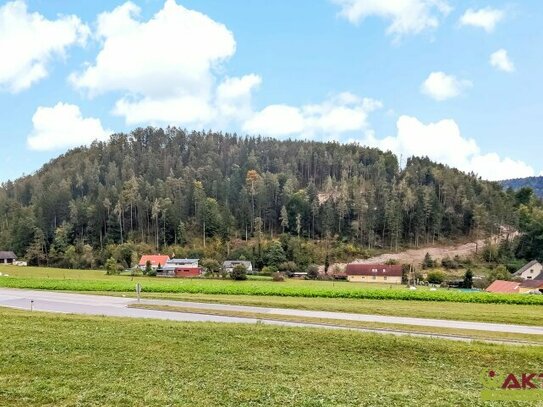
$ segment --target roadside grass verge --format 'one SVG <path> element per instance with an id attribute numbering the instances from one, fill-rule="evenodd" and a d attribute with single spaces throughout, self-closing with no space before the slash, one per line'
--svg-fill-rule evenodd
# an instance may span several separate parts
<path id="1" fill-rule="evenodd" d="M 352 313 L 437 319 L 501 323 L 536 326 L 543 326 L 543 314 L 539 306 L 506 304 L 470 304 L 449 302 L 408 301 L 392 300 L 327 298 L 309 298 L 265 296 L 253 296 L 171 293 L 142 293 L 141 298 L 224 304 L 255 306 L 271 308 L 286 308 L 308 310 Z M 133 292 L 120 293 L 102 292 L 94 292 L 94 294 L 107 295 L 121 295 L 126 297 L 137 298 Z"/>
<path id="2" fill-rule="evenodd" d="M 403 332 L 412 334 L 437 335 L 452 337 L 461 337 L 465 339 L 485 341 L 503 341 L 513 343 L 535 345 L 543 346 L 543 335 L 524 334 L 501 332 L 494 332 L 475 330 L 421 326 L 387 323 L 360 321 L 356 321 L 341 319 L 285 315 L 284 314 L 212 309 L 187 306 L 179 306 L 148 304 L 133 304 L 128 307 L 133 308 L 184 313 L 193 313 L 207 315 L 224 316 L 264 320 L 302 323 L 362 329 L 377 330 L 384 332 Z"/>
<path id="3" fill-rule="evenodd" d="M 483 406 L 488 404 L 480 399 L 482 372 L 491 369 L 501 372 L 540 372 L 543 361 L 543 353 L 540 348 L 403 337 L 344 331 L 279 327 L 264 325 L 193 323 L 51 314 L 0 309 L 0 405 L 16 407 L 41 405 L 68 406 L 77 405 L 94 406 L 109 405 L 154 406 L 327 406 L 332 405 L 355 406 Z"/>

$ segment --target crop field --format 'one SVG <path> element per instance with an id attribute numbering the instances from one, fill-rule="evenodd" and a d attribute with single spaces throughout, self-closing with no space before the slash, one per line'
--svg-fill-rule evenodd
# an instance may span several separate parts
<path id="1" fill-rule="evenodd" d="M 482 406 L 480 377 L 484 369 L 503 371 L 539 371 L 543 363 L 541 348 L 461 343 L 443 340 L 385 336 L 347 331 L 275 327 L 263 325 L 240 325 L 175 322 L 35 313 L 0 309 L 0 405 L 16 407 L 42 405 L 59 406 L 165 406 L 327 406 L 331 405 L 354 406 Z"/>
<path id="2" fill-rule="evenodd" d="M 316 298 L 337 298 L 428 301 L 435 302 L 444 302 L 543 305 L 543 296 L 512 294 L 492 294 L 483 292 L 469 293 L 453 290 L 441 289 L 434 291 L 426 289 L 409 290 L 403 286 L 383 285 L 376 287 L 369 284 L 341 282 L 294 280 L 280 282 L 252 280 L 242 281 L 203 279 L 171 279 L 151 277 L 107 276 L 101 271 L 80 271 L 40 268 L 25 268 L 7 267 L 5 274 L 10 274 L 0 278 L 0 286 L 14 288 L 85 291 L 129 292 L 134 290 L 134 286 L 138 281 L 142 286 L 142 291 L 148 293 L 181 293 L 231 295 L 274 296 Z"/>

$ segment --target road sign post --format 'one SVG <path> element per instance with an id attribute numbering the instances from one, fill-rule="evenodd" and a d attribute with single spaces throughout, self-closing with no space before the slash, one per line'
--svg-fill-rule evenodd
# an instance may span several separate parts
<path id="1" fill-rule="evenodd" d="M 136 288 L 137 298 L 138 302 L 140 302 L 141 286 L 141 284 L 139 283 L 136 284 Z"/>

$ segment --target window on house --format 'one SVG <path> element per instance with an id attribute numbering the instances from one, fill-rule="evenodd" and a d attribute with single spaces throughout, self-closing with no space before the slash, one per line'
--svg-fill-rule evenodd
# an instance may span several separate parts
<path id="1" fill-rule="evenodd" d="M 372 279 L 375 280 L 376 278 L 375 274 L 373 277 L 372 275 Z"/>
<path id="2" fill-rule="evenodd" d="M 387 276 L 384 276 L 384 280 L 387 280 Z"/>

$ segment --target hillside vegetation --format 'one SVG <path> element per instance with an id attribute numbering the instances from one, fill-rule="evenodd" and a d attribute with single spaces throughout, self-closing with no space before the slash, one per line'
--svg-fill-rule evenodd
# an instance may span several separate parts
<path id="1" fill-rule="evenodd" d="M 531 188 L 534 192 L 539 198 L 543 198 L 543 176 L 537 177 L 531 177 L 515 179 L 505 180 L 500 183 L 506 188 L 511 188 L 516 191 L 520 190 L 522 188 Z"/>
<path id="2" fill-rule="evenodd" d="M 501 186 L 432 162 L 425 158 L 410 158 L 404 169 L 400 169 L 396 157 L 391 153 L 352 144 L 324 143 L 309 141 L 286 141 L 257 137 L 239 137 L 231 134 L 186 132 L 175 128 L 161 129 L 147 128 L 112 136 L 110 142 L 97 142 L 86 148 L 74 149 L 47 164 L 35 174 L 4 184 L 0 189 L 0 248 L 14 251 L 36 265 L 45 264 L 76 268 L 98 267 L 113 255 L 125 268 L 133 265 L 136 252 L 157 251 L 197 257 L 243 257 L 252 260 L 258 267 L 293 260 L 300 264 L 323 263 L 331 247 L 341 246 L 336 257 L 364 258 L 364 250 L 379 248 L 396 250 L 403 246 L 420 246 L 438 242 L 492 236 L 505 225 L 518 226 L 521 203 L 517 192 L 504 192 Z M 522 195 L 523 205 L 533 210 L 530 198 Z M 281 244 L 269 243 L 281 234 Z"/>

